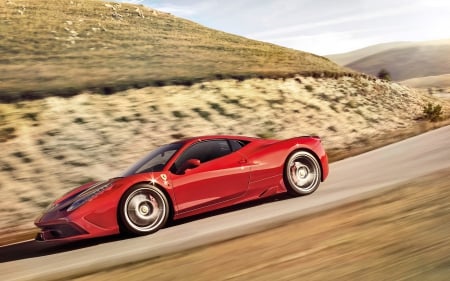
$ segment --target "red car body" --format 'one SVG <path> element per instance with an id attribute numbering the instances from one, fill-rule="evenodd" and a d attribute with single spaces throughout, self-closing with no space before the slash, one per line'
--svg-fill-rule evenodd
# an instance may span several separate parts
<path id="1" fill-rule="evenodd" d="M 187 139 L 174 143 L 178 148 L 163 167 L 158 171 L 140 172 L 102 182 L 88 183 L 73 190 L 54 202 L 35 222 L 41 230 L 36 239 L 41 241 L 52 240 L 65 240 L 69 241 L 118 234 L 120 233 L 120 216 L 118 215 L 120 202 L 127 190 L 134 186 L 143 183 L 158 187 L 166 196 L 170 206 L 170 216 L 175 220 L 198 214 L 215 210 L 248 201 L 275 195 L 288 191 L 286 184 L 286 163 L 289 155 L 297 151 L 306 151 L 314 155 L 320 165 L 320 181 L 324 181 L 328 174 L 328 161 L 326 153 L 318 137 L 300 137 L 284 140 L 271 140 L 238 136 L 206 136 Z M 236 148 L 224 155 L 200 164 L 196 164 L 182 173 L 178 173 L 174 168 L 178 160 L 182 158 L 187 149 L 199 143 L 219 140 Z M 78 198 L 89 198 L 84 201 Z M 161 157 L 165 157 L 163 152 Z"/>

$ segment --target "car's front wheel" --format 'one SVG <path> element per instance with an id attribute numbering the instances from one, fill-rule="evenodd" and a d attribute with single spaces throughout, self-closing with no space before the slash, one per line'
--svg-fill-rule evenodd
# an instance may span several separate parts
<path id="1" fill-rule="evenodd" d="M 164 193 L 158 187 L 148 184 L 138 184 L 125 192 L 121 199 L 119 206 L 119 216 L 121 224 L 121 231 L 128 234 L 143 235 L 154 233 L 164 226 L 168 219 L 170 211 L 169 203 Z"/>
<path id="2" fill-rule="evenodd" d="M 301 195 L 305 195 L 313 193 L 318 187 L 321 181 L 321 168 L 319 163 L 315 156 L 310 152 L 301 150 L 293 153 L 288 157 L 285 163 L 284 175 L 284 179 L 288 192 L 293 195 L 297 196 Z"/>

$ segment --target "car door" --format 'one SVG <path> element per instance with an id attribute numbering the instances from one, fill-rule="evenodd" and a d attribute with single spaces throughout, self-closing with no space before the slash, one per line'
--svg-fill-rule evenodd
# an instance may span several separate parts
<path id="1" fill-rule="evenodd" d="M 175 162 L 171 170 L 172 184 L 178 212 L 185 212 L 219 203 L 239 197 L 246 193 L 249 181 L 249 168 L 245 157 L 237 151 L 233 152 L 229 142 L 226 140 L 209 140 L 195 143 L 188 148 Z M 198 163 L 193 166 L 192 163 Z"/>

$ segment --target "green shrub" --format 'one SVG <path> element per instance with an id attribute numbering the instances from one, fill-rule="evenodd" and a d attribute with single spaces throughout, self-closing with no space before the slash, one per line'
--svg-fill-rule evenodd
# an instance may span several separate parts
<path id="1" fill-rule="evenodd" d="M 257 136 L 257 137 L 265 139 L 271 139 L 275 137 L 275 134 L 273 130 L 271 129 L 267 129 L 269 130 L 266 130 L 262 132 L 256 134 Z"/>
<path id="2" fill-rule="evenodd" d="M 438 121 L 442 119 L 442 115 L 443 111 L 442 110 L 442 106 L 438 104 L 436 105 L 431 104 L 433 103 L 428 103 L 423 109 L 423 114 L 424 119 L 434 122 Z"/>
<path id="3" fill-rule="evenodd" d="M 313 87 L 310 85 L 306 85 L 305 88 L 307 91 L 312 92 L 313 91 Z"/>
<path id="4" fill-rule="evenodd" d="M 83 124 L 87 123 L 83 118 L 79 117 L 75 118 L 73 122 L 77 124 Z"/>
<path id="5" fill-rule="evenodd" d="M 14 127 L 5 127 L 7 128 L 2 128 L 0 131 L 0 142 L 5 142 L 10 139 L 12 139 L 16 137 L 16 135 L 14 134 L 16 130 Z"/>
<path id="6" fill-rule="evenodd" d="M 11 172 L 15 170 L 15 168 L 8 163 L 1 163 L 0 166 L 0 170 L 6 172 Z"/>
<path id="7" fill-rule="evenodd" d="M 180 111 L 172 111 L 172 115 L 177 118 L 181 118 L 188 117 L 187 115 Z"/>
<path id="8" fill-rule="evenodd" d="M 116 122 L 127 122 L 132 121 L 127 118 L 129 117 L 123 116 L 122 117 L 118 117 L 114 119 Z"/>
<path id="9" fill-rule="evenodd" d="M 336 132 L 335 133 L 338 131 L 336 127 L 332 125 L 333 126 L 329 126 L 327 129 L 332 132 Z"/>
<path id="10" fill-rule="evenodd" d="M 179 139 L 185 138 L 186 136 L 184 134 L 180 133 L 175 133 L 171 135 L 171 137 L 178 140 Z"/>
<path id="11" fill-rule="evenodd" d="M 380 79 L 388 81 L 391 81 L 391 76 L 390 74 L 386 69 L 382 68 L 378 73 L 377 77 Z"/>
<path id="12" fill-rule="evenodd" d="M 199 108 L 193 108 L 192 110 L 197 113 L 204 119 L 208 121 L 211 121 L 210 115 L 212 115 L 207 111 L 205 111 Z"/>
<path id="13" fill-rule="evenodd" d="M 208 103 L 213 110 L 217 111 L 220 115 L 231 118 L 239 118 L 242 117 L 238 114 L 230 113 L 226 112 L 225 108 L 223 108 L 220 104 L 216 103 L 208 102 Z"/>
<path id="14" fill-rule="evenodd" d="M 38 121 L 38 113 L 36 112 L 29 112 L 25 114 L 24 113 L 23 118 L 28 119 L 32 121 Z"/>
<path id="15" fill-rule="evenodd" d="M 220 115 L 224 115 L 225 116 L 227 115 L 225 110 L 220 104 L 216 103 L 214 103 L 208 102 L 208 103 L 213 110 L 217 111 Z"/>

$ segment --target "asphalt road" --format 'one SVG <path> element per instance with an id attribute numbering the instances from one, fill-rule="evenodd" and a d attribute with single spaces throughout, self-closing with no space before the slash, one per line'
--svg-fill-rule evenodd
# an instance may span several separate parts
<path id="1" fill-rule="evenodd" d="M 262 230 L 307 214 L 329 209 L 333 207 L 385 192 L 399 183 L 450 167 L 450 125 L 443 128 L 376 150 L 331 164 L 329 179 L 320 186 L 317 192 L 309 196 L 297 198 L 288 198 L 284 197 L 245 205 L 181 222 L 148 236 L 129 239 L 113 237 L 69 244 L 43 243 L 31 241 L 9 246 L 0 247 L 0 277 L 1 281 L 12 280 L 50 280 L 68 277 L 74 274 L 86 273 L 176 252 Z"/>

